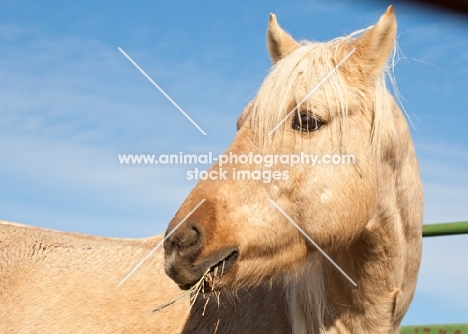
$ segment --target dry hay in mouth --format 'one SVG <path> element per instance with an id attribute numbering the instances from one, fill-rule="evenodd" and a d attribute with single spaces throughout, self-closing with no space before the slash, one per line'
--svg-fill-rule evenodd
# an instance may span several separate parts
<path id="1" fill-rule="evenodd" d="M 219 309 L 220 296 L 220 292 L 215 289 L 221 285 L 221 277 L 224 273 L 225 261 L 221 261 L 223 263 L 207 269 L 200 279 L 188 290 L 183 292 L 170 301 L 161 305 L 156 308 L 152 310 L 152 313 L 157 313 L 179 301 L 183 300 L 189 296 L 190 296 L 190 310 L 199 296 L 200 292 L 202 292 L 202 295 L 206 300 L 205 304 L 203 308 L 202 316 L 206 315 L 205 314 L 206 308 L 209 301 L 212 295 L 214 295 L 217 301 L 218 307 Z"/>

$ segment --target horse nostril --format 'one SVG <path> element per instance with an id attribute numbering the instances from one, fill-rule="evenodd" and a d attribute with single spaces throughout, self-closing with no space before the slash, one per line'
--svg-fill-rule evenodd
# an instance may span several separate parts
<path id="1" fill-rule="evenodd" d="M 202 236 L 201 229 L 194 224 L 193 223 L 191 224 L 185 228 L 175 233 L 175 237 L 176 243 L 179 248 L 189 248 L 198 244 L 201 242 Z"/>
<path id="2" fill-rule="evenodd" d="M 199 238 L 199 231 L 193 226 L 183 231 L 185 232 L 177 235 L 176 234 L 177 241 L 178 239 L 179 246 L 189 247 L 192 246 L 197 243 L 197 242 Z"/>
<path id="3" fill-rule="evenodd" d="M 176 254 L 181 257 L 187 259 L 192 259 L 196 257 L 199 253 L 203 247 L 205 240 L 203 228 L 203 225 L 195 221 L 189 221 L 179 227 L 164 243 L 164 247 L 166 254 Z"/>

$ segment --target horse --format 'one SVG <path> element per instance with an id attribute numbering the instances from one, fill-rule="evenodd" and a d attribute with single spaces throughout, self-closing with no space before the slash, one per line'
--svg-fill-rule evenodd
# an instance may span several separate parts
<path id="1" fill-rule="evenodd" d="M 271 14 L 267 34 L 267 44 L 273 67 L 256 95 L 239 117 L 235 137 L 225 156 L 254 156 L 253 161 L 232 161 L 212 166 L 209 171 L 225 170 L 230 178 L 200 180 L 177 211 L 165 234 L 142 239 L 117 239 L 54 231 L 0 220 L 0 333 L 361 333 L 396 333 L 413 297 L 421 256 L 422 187 L 417 162 L 406 119 L 386 87 L 387 65 L 394 46 L 397 25 L 393 8 L 389 7 L 374 26 L 358 33 L 321 43 L 295 40 L 279 26 L 275 15 Z M 258 157 L 300 155 L 330 156 L 340 153 L 353 154 L 354 163 L 342 165 L 299 163 L 254 163 Z M 246 175 L 269 175 L 268 179 L 234 177 L 240 170 Z M 147 260 L 130 276 L 135 264 L 146 256 Z M 180 298 L 181 290 L 188 290 L 192 298 Z"/>
<path id="2" fill-rule="evenodd" d="M 421 257 L 423 194 L 416 156 L 406 119 L 386 86 L 387 80 L 392 82 L 389 59 L 393 59 L 396 33 L 396 20 L 393 7 L 389 7 L 374 26 L 361 32 L 324 43 L 297 42 L 279 26 L 275 16 L 271 14 L 267 36 L 267 43 L 273 66 L 256 95 L 240 115 L 236 136 L 224 155 L 222 168 L 231 178 L 220 180 L 202 179 L 190 193 L 168 226 L 165 243 L 165 272 L 183 289 L 192 287 L 209 270 L 213 290 L 233 291 L 281 282 L 291 333 L 397 333 L 414 294 Z M 313 165 L 309 163 L 292 164 L 293 156 L 304 156 L 314 154 L 324 158 L 331 155 L 344 156 L 352 153 L 355 163 Z M 274 166 L 260 159 L 267 156 L 290 156 L 284 165 L 279 159 Z M 277 176 L 273 179 L 259 179 L 258 175 L 266 171 Z M 234 177 L 240 171 L 245 172 L 242 179 Z M 187 216 L 186 222 L 178 227 L 179 222 Z M 219 171 L 219 164 L 210 168 Z M 198 209 L 188 215 L 202 201 Z"/>

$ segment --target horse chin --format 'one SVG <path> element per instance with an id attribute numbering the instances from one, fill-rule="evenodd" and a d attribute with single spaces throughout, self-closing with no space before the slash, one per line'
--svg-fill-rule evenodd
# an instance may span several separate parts
<path id="1" fill-rule="evenodd" d="M 192 289 L 196 284 L 202 286 L 204 292 L 209 292 L 219 290 L 229 282 L 230 282 L 235 275 L 233 274 L 235 265 L 238 257 L 239 252 L 237 247 L 227 247 L 212 254 L 195 264 L 192 269 L 194 273 L 198 273 L 198 278 L 187 284 L 187 283 L 178 282 L 177 278 L 173 277 L 174 281 L 178 284 L 180 289 L 185 290 Z"/>

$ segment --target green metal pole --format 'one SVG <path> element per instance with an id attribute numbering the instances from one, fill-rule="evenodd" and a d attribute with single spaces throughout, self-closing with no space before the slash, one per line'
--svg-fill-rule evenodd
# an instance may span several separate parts
<path id="1" fill-rule="evenodd" d="M 423 334 L 468 334 L 468 324 L 450 324 L 446 325 L 430 325 L 408 326 L 401 327 L 400 334 L 412 334 L 416 333 Z M 423 225 L 423 237 L 442 236 L 447 235 L 468 234 L 468 220 L 463 222 L 446 223 Z"/>
<path id="2" fill-rule="evenodd" d="M 441 236 L 445 235 L 468 234 L 468 221 L 461 222 L 457 222 L 447 223 L 435 224 L 423 225 L 423 237 Z"/>

